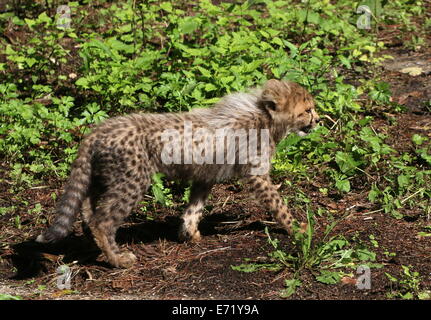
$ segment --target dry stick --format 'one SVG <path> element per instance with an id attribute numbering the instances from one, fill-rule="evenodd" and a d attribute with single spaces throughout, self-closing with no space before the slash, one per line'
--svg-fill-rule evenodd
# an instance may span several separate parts
<path id="1" fill-rule="evenodd" d="M 224 208 L 226 204 L 230 198 L 230 195 L 229 195 L 224 202 L 221 208 Z"/>
<path id="2" fill-rule="evenodd" d="M 265 221 L 260 221 L 264 224 L 273 224 L 273 225 L 277 224 L 277 222 L 271 221 L 267 221 L 263 220 Z"/>
<path id="3" fill-rule="evenodd" d="M 431 220 L 430 219 L 431 207 L 431 200 L 429 200 L 427 206 L 427 221 Z"/>
<path id="4" fill-rule="evenodd" d="M 331 130 L 338 124 L 339 120 L 339 118 L 337 121 L 333 120 L 330 116 L 326 115 L 324 117 L 330 120 L 333 124 L 331 128 L 329 129 Z"/>
<path id="5" fill-rule="evenodd" d="M 384 210 L 383 208 L 380 209 L 368 212 L 362 213 L 365 215 L 371 214 L 374 213 L 380 212 Z"/>
<path id="6" fill-rule="evenodd" d="M 359 168 L 360 167 L 355 167 L 356 169 L 362 172 L 368 176 L 371 180 L 377 180 L 375 178 L 365 171 Z"/>
<path id="7" fill-rule="evenodd" d="M 85 269 L 85 271 L 88 277 L 89 278 L 85 280 L 87 281 L 93 281 L 94 280 L 91 273 L 87 270 L 89 269 Z"/>
<path id="8" fill-rule="evenodd" d="M 231 249 L 231 246 L 227 246 L 229 247 L 225 247 L 209 250 L 198 254 L 197 256 L 200 256 L 208 253 L 220 251 L 224 250 Z"/>
<path id="9" fill-rule="evenodd" d="M 401 201 L 402 204 L 414 196 L 418 193 L 424 191 L 425 189 L 426 188 L 422 188 L 420 189 L 411 195 L 406 198 L 402 200 Z"/>
<path id="10" fill-rule="evenodd" d="M 375 135 L 378 136 L 378 134 L 375 130 L 371 124 L 370 126 Z"/>
<path id="11" fill-rule="evenodd" d="M 41 185 L 43 186 L 37 186 L 31 187 L 29 188 L 33 190 L 36 189 L 43 189 L 51 187 L 49 186 Z"/>

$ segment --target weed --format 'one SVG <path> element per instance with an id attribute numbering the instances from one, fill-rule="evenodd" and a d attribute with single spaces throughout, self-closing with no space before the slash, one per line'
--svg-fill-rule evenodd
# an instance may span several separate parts
<path id="1" fill-rule="evenodd" d="M 0 294 L 0 300 L 21 300 L 23 299 L 19 296 L 16 296 L 7 294 Z"/>
<path id="2" fill-rule="evenodd" d="M 376 263 L 376 254 L 369 250 L 366 246 L 353 244 L 344 237 L 340 235 L 330 236 L 332 231 L 342 218 L 328 225 L 321 240 L 317 241 L 314 236 L 315 230 L 315 220 L 313 212 L 307 208 L 307 230 L 303 233 L 297 225 L 294 235 L 295 254 L 290 254 L 287 250 L 283 250 L 278 240 L 271 237 L 267 228 L 265 230 L 269 243 L 273 247 L 273 251 L 267 254 L 274 262 L 270 264 L 252 263 L 248 263 L 237 266 L 231 266 L 235 270 L 245 272 L 253 272 L 262 269 L 273 270 L 278 270 L 285 268 L 292 271 L 293 277 L 285 280 L 286 289 L 280 294 L 285 298 L 295 293 L 296 289 L 301 286 L 300 276 L 302 271 L 307 270 L 314 274 L 316 280 L 325 284 L 337 284 L 345 273 L 341 270 L 354 268 L 360 265 L 366 265 L 370 267 L 381 267 L 381 265 Z M 376 244 L 375 240 L 371 244 Z"/>
<path id="3" fill-rule="evenodd" d="M 387 294 L 388 298 L 399 298 L 409 300 L 417 298 L 420 299 L 431 299 L 430 291 L 421 291 L 420 288 L 421 278 L 419 272 L 411 270 L 411 266 L 406 266 L 402 265 L 402 273 L 399 279 L 385 272 L 385 274 L 389 280 L 391 285 L 391 291 Z"/>

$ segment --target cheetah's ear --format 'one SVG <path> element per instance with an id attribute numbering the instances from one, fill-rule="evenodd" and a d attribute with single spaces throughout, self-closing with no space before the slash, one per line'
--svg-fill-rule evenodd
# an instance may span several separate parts
<path id="1" fill-rule="evenodd" d="M 269 111 L 273 111 L 275 112 L 277 108 L 277 106 L 275 102 L 271 100 L 266 100 L 268 101 L 262 100 L 262 106 L 268 110 Z"/>
<path id="2" fill-rule="evenodd" d="M 290 91 L 290 87 L 288 83 L 276 79 L 272 79 L 267 81 L 263 87 L 261 98 L 261 104 L 271 115 L 275 112 L 280 111 L 286 103 L 286 99 L 289 95 Z"/>

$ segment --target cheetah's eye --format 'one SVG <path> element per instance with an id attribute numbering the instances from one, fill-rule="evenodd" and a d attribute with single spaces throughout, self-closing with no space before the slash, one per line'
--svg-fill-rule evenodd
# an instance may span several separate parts
<path id="1" fill-rule="evenodd" d="M 307 113 L 311 113 L 312 111 L 312 109 L 307 109 L 306 111 Z"/>

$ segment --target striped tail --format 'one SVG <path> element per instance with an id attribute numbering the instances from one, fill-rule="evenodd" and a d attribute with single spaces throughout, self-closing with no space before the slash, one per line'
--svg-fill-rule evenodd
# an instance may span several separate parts
<path id="1" fill-rule="evenodd" d="M 73 225 L 80 210 L 84 199 L 86 198 L 91 180 L 92 169 L 91 165 L 92 159 L 91 145 L 87 139 L 81 146 L 78 152 L 78 156 L 73 164 L 70 176 L 67 183 L 63 194 L 57 206 L 57 214 L 54 221 L 51 226 L 36 238 L 36 241 L 42 243 L 55 242 L 69 235 L 73 229 Z"/>

